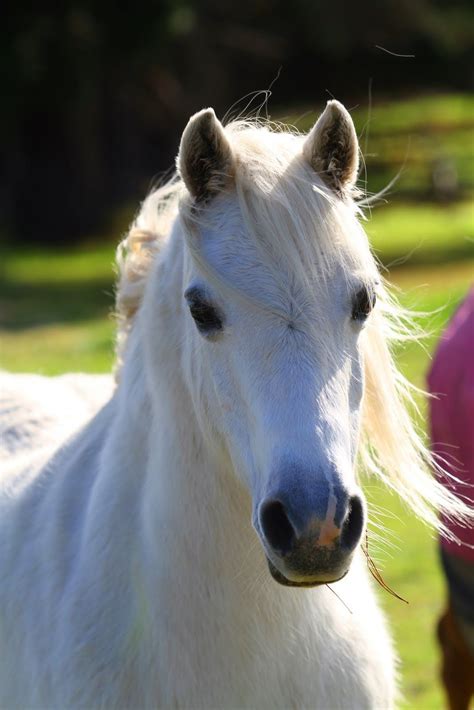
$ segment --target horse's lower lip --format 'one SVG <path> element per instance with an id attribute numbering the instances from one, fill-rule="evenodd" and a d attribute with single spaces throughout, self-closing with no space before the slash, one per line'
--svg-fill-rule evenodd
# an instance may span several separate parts
<path id="1" fill-rule="evenodd" d="M 268 557 L 267 559 L 268 567 L 273 578 L 280 584 L 284 586 L 303 588 L 311 588 L 337 582 L 347 575 L 348 570 L 345 570 L 343 574 L 338 576 L 333 579 L 319 580 L 301 581 L 294 581 L 290 580 L 278 570 Z"/>

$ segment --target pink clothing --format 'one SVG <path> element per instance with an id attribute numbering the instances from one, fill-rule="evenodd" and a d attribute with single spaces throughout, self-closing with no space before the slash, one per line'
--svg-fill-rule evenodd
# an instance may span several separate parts
<path id="1" fill-rule="evenodd" d="M 429 391 L 437 397 L 430 400 L 431 430 L 432 450 L 444 460 L 444 468 L 469 485 L 464 485 L 452 482 L 446 483 L 452 491 L 470 501 L 474 508 L 474 288 L 472 288 L 464 301 L 458 309 L 441 338 L 428 377 Z M 442 541 L 443 548 L 452 554 L 474 562 L 474 528 L 464 528 L 454 523 L 445 521 L 449 529 L 465 544 L 461 545 L 446 540 Z"/>

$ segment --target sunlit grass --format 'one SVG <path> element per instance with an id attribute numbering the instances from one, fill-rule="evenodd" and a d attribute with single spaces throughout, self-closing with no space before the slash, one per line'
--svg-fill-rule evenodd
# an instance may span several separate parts
<path id="1" fill-rule="evenodd" d="M 468 256 L 474 257 L 474 207 L 472 201 L 467 201 L 444 206 L 429 204 L 414 205 L 410 204 L 399 204 L 377 207 L 372 211 L 365 226 L 375 253 L 385 265 L 392 265 L 395 260 L 403 261 L 411 265 L 416 263 L 420 264 L 446 262 Z"/>
<path id="2" fill-rule="evenodd" d="M 437 94 L 422 96 L 416 96 L 402 100 L 390 101 L 378 100 L 376 91 L 373 97 L 373 103 L 370 114 L 371 132 L 376 133 L 391 133 L 404 132 L 416 130 L 420 131 L 461 128 L 467 125 L 472 125 L 474 113 L 474 96 L 467 94 Z M 354 108 L 354 121 L 362 127 L 367 120 L 368 109 L 365 105 Z"/>
<path id="3" fill-rule="evenodd" d="M 372 501 L 377 522 L 387 527 L 381 536 L 396 547 L 387 547 L 380 541 L 369 547 L 372 555 L 379 561 L 378 566 L 385 580 L 393 590 L 407 600 L 408 605 L 379 589 L 379 599 L 388 616 L 390 627 L 400 659 L 401 686 L 405 701 L 403 707 L 419 710 L 437 710 L 443 706 L 437 670 L 438 666 L 438 651 L 435 638 L 435 624 L 444 603 L 444 585 L 437 557 L 437 544 L 431 531 L 414 518 L 400 503 L 396 496 L 387 492 L 380 484 L 371 481 L 366 486 L 369 503 L 369 519 Z M 377 513 L 381 507 L 386 514 Z"/>
<path id="4" fill-rule="evenodd" d="M 13 332 L 7 331 L 0 332 L 0 367 L 13 372 L 34 372 L 45 375 L 54 375 L 69 371 L 105 373 L 110 371 L 113 363 L 115 325 L 110 317 L 105 316 L 101 318 L 85 320 L 78 323 L 65 323 L 37 326 Z"/>
<path id="5" fill-rule="evenodd" d="M 461 129 L 472 124 L 474 113 L 474 96 L 467 94 L 435 94 L 388 101 L 384 99 L 383 87 L 373 87 L 371 106 L 368 99 L 354 106 L 348 106 L 359 132 L 364 132 L 368 122 L 370 126 L 370 133 L 382 135 L 416 131 Z M 319 107 L 311 110 L 301 107 L 288 113 L 285 109 L 276 109 L 275 113 L 285 122 L 297 126 L 300 131 L 307 131 L 313 124 L 323 107 L 322 102 Z"/>
<path id="6" fill-rule="evenodd" d="M 113 276 L 114 247 L 110 244 L 103 245 L 91 244 L 90 246 L 82 245 L 74 249 L 58 248 L 5 248 L 3 255 L 3 263 L 1 269 L 3 279 L 20 284 L 50 284 L 66 282 L 110 281 Z"/>

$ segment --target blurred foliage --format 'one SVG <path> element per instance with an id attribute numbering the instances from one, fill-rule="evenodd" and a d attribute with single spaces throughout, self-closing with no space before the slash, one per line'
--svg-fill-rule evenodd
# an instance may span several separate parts
<path id="1" fill-rule="evenodd" d="M 221 116 L 237 98 L 269 85 L 283 67 L 276 89 L 280 104 L 323 100 L 326 88 L 349 104 L 366 96 L 370 79 L 377 97 L 400 91 L 467 89 L 471 78 L 472 4 L 467 0 L 383 0 L 379 2 L 335 0 L 329 3 L 322 0 L 242 0 L 238 4 L 229 0 L 177 0 L 143 1 L 133 6 L 108 0 L 62 0 L 47 6 L 26 1 L 4 5 L 0 27 L 0 69 L 3 97 L 1 116 L 0 208 L 2 232 L 30 242 L 63 242 L 100 229 L 112 208 L 128 199 L 135 203 L 147 191 L 155 175 L 171 166 L 180 133 L 189 114 L 205 105 L 214 105 Z M 402 54 L 415 54 L 416 59 L 392 56 L 384 49 Z M 392 149 L 404 153 L 404 141 Z M 238 107 L 245 110 L 246 99 Z M 380 142 L 380 155 L 386 149 Z"/>

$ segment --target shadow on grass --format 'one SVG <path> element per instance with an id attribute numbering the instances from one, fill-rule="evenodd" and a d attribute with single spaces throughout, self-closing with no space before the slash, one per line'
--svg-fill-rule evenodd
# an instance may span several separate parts
<path id="1" fill-rule="evenodd" d="M 112 281 L 100 279 L 77 282 L 68 282 L 56 281 L 52 283 L 14 283 L 4 280 L 0 286 L 0 329 L 15 331 L 34 326 L 61 323 L 72 323 L 107 316 L 113 309 L 114 304 L 113 287 Z"/>

